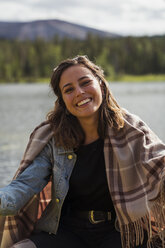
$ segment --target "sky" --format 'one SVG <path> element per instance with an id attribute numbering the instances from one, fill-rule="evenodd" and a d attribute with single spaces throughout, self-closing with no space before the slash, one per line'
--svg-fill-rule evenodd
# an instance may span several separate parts
<path id="1" fill-rule="evenodd" d="M 0 0 L 0 21 L 29 21 L 51 19 L 58 19 L 75 23 L 110 32 L 116 33 L 122 35 L 134 35 L 138 36 L 145 35 L 160 35 L 165 34 L 165 0 Z"/>

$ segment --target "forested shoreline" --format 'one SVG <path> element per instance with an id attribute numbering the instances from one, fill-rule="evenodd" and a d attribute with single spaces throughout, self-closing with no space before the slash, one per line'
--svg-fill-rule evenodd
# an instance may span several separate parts
<path id="1" fill-rule="evenodd" d="M 104 69 L 106 77 L 111 80 L 118 79 L 125 75 L 146 75 L 148 74 L 161 75 L 165 74 L 165 36 L 151 37 L 124 37 L 112 39 L 108 38 L 102 38 L 89 34 L 85 40 L 80 40 L 64 38 L 60 40 L 57 36 L 50 41 L 46 41 L 39 39 L 32 41 L 4 40 L 0 39 L 0 82 L 33 82 L 47 78 L 50 78 L 53 69 L 61 60 L 78 55 L 87 55 L 92 60 Z"/>

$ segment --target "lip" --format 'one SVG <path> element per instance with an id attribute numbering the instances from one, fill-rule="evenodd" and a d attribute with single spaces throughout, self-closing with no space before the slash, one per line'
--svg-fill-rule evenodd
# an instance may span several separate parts
<path id="1" fill-rule="evenodd" d="M 88 97 L 86 98 L 85 98 L 78 102 L 76 104 L 77 107 L 82 107 L 86 105 L 92 101 L 92 98 Z"/>

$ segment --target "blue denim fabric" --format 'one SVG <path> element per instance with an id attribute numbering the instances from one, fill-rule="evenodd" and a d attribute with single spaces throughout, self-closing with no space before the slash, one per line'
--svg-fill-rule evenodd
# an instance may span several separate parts
<path id="1" fill-rule="evenodd" d="M 60 218 L 61 210 L 63 203 L 68 191 L 69 185 L 69 179 L 75 163 L 76 161 L 76 154 L 74 154 L 72 150 L 67 150 L 67 151 L 62 148 L 58 148 L 56 147 L 54 139 L 52 138 L 39 155 L 35 159 L 31 165 L 21 174 L 7 186 L 0 189 L 0 197 L 1 201 L 0 210 L 0 215 L 14 215 L 29 201 L 31 197 L 38 193 L 45 187 L 49 180 L 49 178 L 52 174 L 52 199 L 45 210 L 42 216 L 36 225 L 36 229 L 56 234 Z"/>

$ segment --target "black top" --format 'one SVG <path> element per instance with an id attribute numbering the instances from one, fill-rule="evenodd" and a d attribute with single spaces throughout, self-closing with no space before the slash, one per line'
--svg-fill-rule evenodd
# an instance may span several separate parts
<path id="1" fill-rule="evenodd" d="M 110 195 L 107 182 L 105 167 L 104 154 L 103 150 L 104 142 L 102 139 L 99 139 L 87 145 L 83 145 L 75 152 L 77 155 L 77 160 L 70 179 L 70 185 L 68 193 L 65 202 L 69 202 L 71 209 L 82 210 L 82 211 L 95 210 L 102 211 L 113 210 L 113 204 Z"/>

